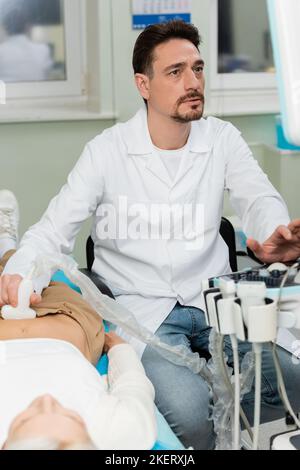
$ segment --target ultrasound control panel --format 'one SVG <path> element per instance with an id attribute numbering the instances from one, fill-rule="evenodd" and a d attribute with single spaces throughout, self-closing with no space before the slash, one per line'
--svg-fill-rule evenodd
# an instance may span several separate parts
<path id="1" fill-rule="evenodd" d="M 283 269 L 284 265 L 279 265 L 279 263 L 275 263 L 273 265 L 267 266 L 267 265 L 257 268 L 250 268 L 246 270 L 225 275 L 209 279 L 209 288 L 218 287 L 219 279 L 232 279 L 237 283 L 242 281 L 247 282 L 264 282 L 268 290 L 269 289 L 279 289 L 289 266 L 287 266 Z M 298 267 L 291 269 L 284 284 L 284 289 L 291 288 L 288 290 L 295 290 L 295 288 L 300 289 L 300 267 L 298 264 Z M 279 269 L 276 269 L 278 264 Z M 274 269 L 271 267 L 274 266 Z"/>

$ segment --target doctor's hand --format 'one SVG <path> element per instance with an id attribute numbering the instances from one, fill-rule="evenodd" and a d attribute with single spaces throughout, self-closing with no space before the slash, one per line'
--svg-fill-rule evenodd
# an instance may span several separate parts
<path id="1" fill-rule="evenodd" d="M 12 275 L 2 275 L 0 278 L 0 308 L 4 305 L 10 305 L 14 307 L 18 306 L 18 291 L 20 283 L 24 279 L 19 275 L 16 274 Z M 30 298 L 30 305 L 35 305 L 41 302 L 41 295 L 33 293 Z"/>
<path id="2" fill-rule="evenodd" d="M 278 227 L 268 239 L 262 244 L 251 238 L 247 240 L 247 246 L 252 250 L 256 257 L 264 263 L 285 262 L 296 260 L 300 255 L 300 219 L 295 219 L 287 226 L 282 225 Z"/>

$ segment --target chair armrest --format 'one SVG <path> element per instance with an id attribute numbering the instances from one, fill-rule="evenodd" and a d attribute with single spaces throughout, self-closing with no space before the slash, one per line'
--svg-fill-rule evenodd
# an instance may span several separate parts
<path id="1" fill-rule="evenodd" d="M 100 291 L 103 294 L 108 296 L 113 299 L 114 299 L 114 296 L 109 288 L 101 279 L 96 273 L 88 270 L 89 269 L 83 268 L 79 270 L 88 277 L 96 286 Z"/>

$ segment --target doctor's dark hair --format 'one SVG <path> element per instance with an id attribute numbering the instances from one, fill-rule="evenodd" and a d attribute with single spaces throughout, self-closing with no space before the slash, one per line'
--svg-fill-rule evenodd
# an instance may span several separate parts
<path id="1" fill-rule="evenodd" d="M 147 27 L 145 29 L 138 37 L 134 47 L 132 65 L 133 63 L 134 74 L 139 73 L 147 75 L 152 79 L 153 73 L 153 62 L 155 58 L 154 51 L 157 46 L 172 39 L 184 39 L 190 41 L 199 51 L 199 46 L 201 42 L 201 38 L 198 29 L 192 24 L 188 24 L 181 20 L 173 20 L 171 21 L 159 24 L 154 24 Z"/>

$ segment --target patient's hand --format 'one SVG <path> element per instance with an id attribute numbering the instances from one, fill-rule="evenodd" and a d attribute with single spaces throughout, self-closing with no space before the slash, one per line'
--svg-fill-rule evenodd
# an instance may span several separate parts
<path id="1" fill-rule="evenodd" d="M 12 275 L 2 275 L 0 278 L 0 308 L 4 305 L 10 305 L 14 307 L 18 306 L 18 292 L 19 286 L 23 278 L 17 274 Z M 30 298 L 30 305 L 38 304 L 41 300 L 41 296 L 37 294 L 33 293 Z"/>
<path id="2" fill-rule="evenodd" d="M 105 333 L 105 340 L 103 350 L 106 353 L 113 347 L 119 344 L 126 344 L 126 341 L 125 341 L 115 333 L 113 332 L 108 332 L 110 333 Z"/>

